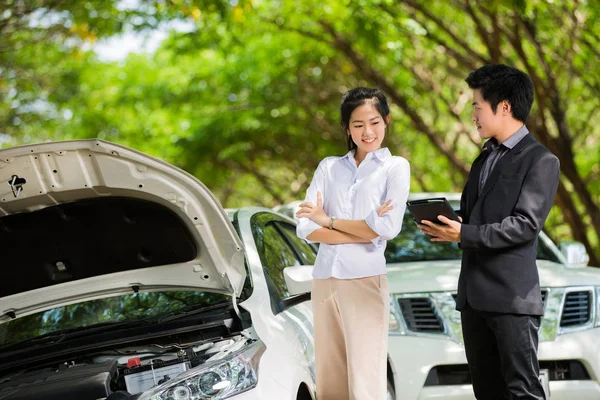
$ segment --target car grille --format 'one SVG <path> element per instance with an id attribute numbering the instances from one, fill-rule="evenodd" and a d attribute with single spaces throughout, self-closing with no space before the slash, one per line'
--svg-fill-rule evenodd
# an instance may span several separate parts
<path id="1" fill-rule="evenodd" d="M 585 324 L 585 323 L 589 322 L 591 315 L 591 311 L 592 293 L 589 291 L 575 291 L 573 292 L 568 292 L 565 299 L 560 324 L 561 327 L 571 327 Z"/>
<path id="2" fill-rule="evenodd" d="M 584 364 L 577 360 L 539 360 L 540 369 L 547 369 L 549 372 L 549 377 L 550 381 L 577 381 L 592 380 Z M 462 385 L 471 384 L 471 376 L 467 364 L 458 364 L 456 365 L 437 365 L 430 370 L 425 382 L 424 386 L 428 387 L 435 386 Z"/>
<path id="3" fill-rule="evenodd" d="M 443 323 L 438 315 L 430 298 L 421 297 L 419 298 L 402 298 L 398 299 L 399 304 L 406 322 L 408 329 L 414 332 L 427 333 L 443 333 L 444 331 Z"/>

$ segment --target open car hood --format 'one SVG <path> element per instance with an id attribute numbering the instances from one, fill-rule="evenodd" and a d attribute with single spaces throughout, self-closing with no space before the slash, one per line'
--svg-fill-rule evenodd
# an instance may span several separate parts
<path id="1" fill-rule="evenodd" d="M 165 162 L 128 148 L 100 140 L 80 140 L 31 145 L 0 150 L 0 322 L 78 301 L 134 291 L 159 290 L 178 288 L 200 289 L 240 295 L 246 276 L 242 243 L 218 201 L 206 186 L 191 175 Z"/>

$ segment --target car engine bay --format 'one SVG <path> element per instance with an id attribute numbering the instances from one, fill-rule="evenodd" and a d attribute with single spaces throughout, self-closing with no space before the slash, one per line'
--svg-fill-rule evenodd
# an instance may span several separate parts
<path id="1" fill-rule="evenodd" d="M 192 368 L 221 359 L 244 348 L 254 341 L 244 332 L 227 338 L 183 345 L 169 345 L 153 344 L 141 346 L 132 346 L 117 348 L 111 351 L 104 350 L 92 355 L 57 364 L 16 372 L 0 378 L 0 400 L 61 400 L 136 399 L 140 393 L 151 389 Z"/>

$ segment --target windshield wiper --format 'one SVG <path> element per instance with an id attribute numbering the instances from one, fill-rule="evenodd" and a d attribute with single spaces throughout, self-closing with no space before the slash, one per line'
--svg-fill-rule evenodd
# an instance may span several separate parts
<path id="1" fill-rule="evenodd" d="M 86 326 L 75 327 L 47 333 L 42 335 L 16 342 L 0 345 L 0 351 L 13 350 L 33 345 L 38 345 L 57 344 L 75 333 L 81 333 L 85 332 L 86 335 L 92 333 L 103 331 L 117 327 L 126 326 L 135 326 L 147 324 L 150 322 L 147 318 L 128 321 L 113 322 L 107 322 Z"/>
<path id="2" fill-rule="evenodd" d="M 225 306 L 231 305 L 232 303 L 229 299 L 221 302 L 216 303 L 209 306 L 193 305 L 185 306 L 171 313 L 165 314 L 160 315 L 151 320 L 154 322 L 159 323 L 166 322 L 182 318 L 189 316 L 207 313 L 216 309 L 221 309 Z"/>
<path id="3" fill-rule="evenodd" d="M 189 316 L 207 313 L 216 309 L 221 309 L 225 306 L 231 304 L 231 301 L 227 300 L 206 306 L 200 305 L 189 305 L 167 314 L 162 314 L 133 320 L 123 321 L 112 321 L 87 326 L 83 326 L 65 329 L 47 333 L 42 335 L 16 342 L 0 345 L 0 351 L 15 350 L 30 346 L 49 345 L 57 344 L 63 341 L 68 337 L 94 334 L 116 328 L 125 327 L 129 328 L 139 326 L 151 324 L 159 324 L 183 318 Z"/>

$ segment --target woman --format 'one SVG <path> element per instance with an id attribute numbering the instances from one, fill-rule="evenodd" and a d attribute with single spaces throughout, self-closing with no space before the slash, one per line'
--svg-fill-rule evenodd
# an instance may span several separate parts
<path id="1" fill-rule="evenodd" d="M 389 300 L 384 253 L 386 241 L 395 237 L 400 231 L 409 189 L 410 167 L 406 159 L 391 155 L 389 149 L 381 147 L 390 118 L 388 102 L 379 89 L 355 88 L 343 95 L 341 106 L 341 123 L 350 150 L 344 157 L 328 157 L 321 161 L 314 175 L 305 199 L 296 215 L 300 218 L 297 228 L 298 236 L 307 240 L 321 243 L 313 272 L 312 302 L 314 319 L 317 399 L 322 400 L 382 400 L 386 398 L 386 380 L 387 340 L 389 317 Z"/>

